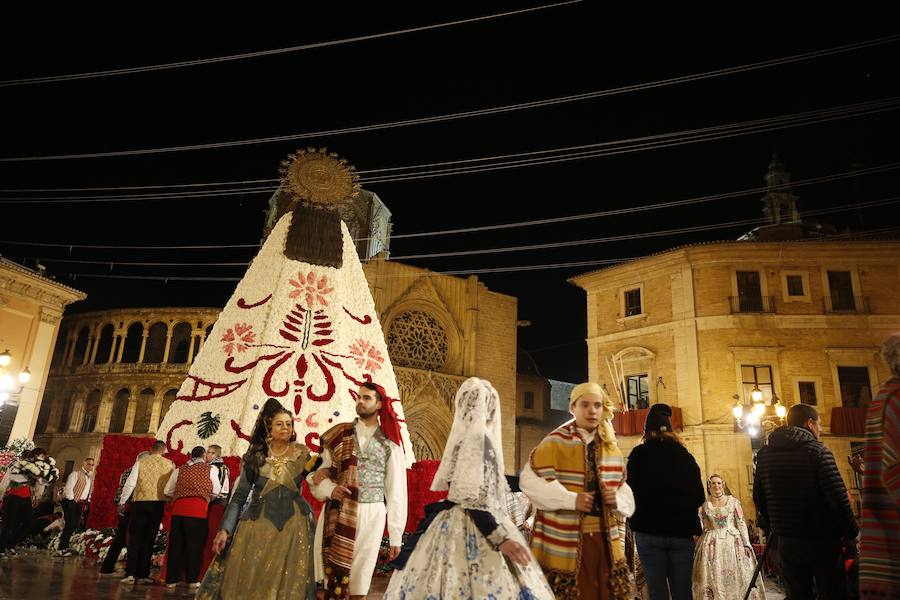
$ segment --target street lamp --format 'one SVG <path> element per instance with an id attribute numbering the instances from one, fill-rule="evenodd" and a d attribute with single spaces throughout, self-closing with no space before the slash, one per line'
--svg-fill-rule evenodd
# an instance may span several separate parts
<path id="1" fill-rule="evenodd" d="M 732 413 L 738 428 L 745 431 L 753 438 L 757 437 L 764 431 L 766 435 L 774 428 L 784 424 L 784 418 L 786 414 L 786 409 L 777 396 L 773 393 L 771 406 L 765 403 L 762 392 L 757 386 L 750 393 L 750 404 L 742 403 L 739 394 L 732 395 L 735 403 L 732 409 Z"/>
<path id="2" fill-rule="evenodd" d="M 31 371 L 26 367 L 15 376 L 6 370 L 11 362 L 12 356 L 8 349 L 0 354 L 0 406 L 10 399 L 12 393 L 20 393 L 22 389 L 31 379 Z M 16 381 L 18 381 L 19 389 L 14 391 Z"/>

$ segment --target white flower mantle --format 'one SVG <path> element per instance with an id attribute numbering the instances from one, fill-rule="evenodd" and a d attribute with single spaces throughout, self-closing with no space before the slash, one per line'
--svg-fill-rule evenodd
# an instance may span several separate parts
<path id="1" fill-rule="evenodd" d="M 298 440 L 315 451 L 319 449 L 319 436 L 335 424 L 355 418 L 355 395 L 361 381 L 371 380 L 383 387 L 400 419 L 407 466 L 415 461 L 404 418 L 397 384 L 368 284 L 347 227 L 342 222 L 343 244 L 343 266 L 339 269 L 290 260 L 284 254 L 285 239 L 292 215 L 281 217 L 226 305 L 158 430 L 171 449 L 187 453 L 195 445 L 220 444 L 225 455 L 242 455 L 259 412 L 268 397 L 274 397 L 294 413 Z M 199 438 L 197 424 L 206 411 L 219 418 L 220 427 L 203 440 Z"/>

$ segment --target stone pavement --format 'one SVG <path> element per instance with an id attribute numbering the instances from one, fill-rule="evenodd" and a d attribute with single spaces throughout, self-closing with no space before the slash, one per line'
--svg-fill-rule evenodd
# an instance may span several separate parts
<path id="1" fill-rule="evenodd" d="M 22 552 L 20 557 L 12 560 L 0 560 L 0 600 L 92 600 L 96 599 L 135 600 L 162 600 L 193 597 L 194 593 L 183 586 L 170 591 L 162 585 L 123 585 L 118 578 L 99 578 L 99 566 L 93 560 L 80 557 L 58 558 L 49 556 L 46 551 Z M 388 578 L 375 577 L 368 599 L 381 598 Z M 767 600 L 782 600 L 784 595 L 773 581 L 766 579 Z"/>
<path id="2" fill-rule="evenodd" d="M 170 591 L 161 584 L 151 585 L 123 585 L 118 578 L 99 578 L 99 565 L 92 560 L 81 557 L 58 558 L 49 556 L 46 551 L 27 552 L 21 552 L 19 558 L 8 560 L 0 560 L 0 600 L 113 600 L 163 600 L 194 597 L 194 592 L 182 587 Z M 388 578 L 375 578 L 369 598 L 381 598 Z"/>

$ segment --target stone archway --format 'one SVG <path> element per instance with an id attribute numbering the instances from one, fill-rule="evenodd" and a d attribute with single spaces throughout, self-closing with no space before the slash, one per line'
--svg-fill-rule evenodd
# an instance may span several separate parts
<path id="1" fill-rule="evenodd" d="M 403 400 L 404 413 L 416 460 L 439 460 L 442 456 L 452 423 L 452 416 L 446 402 L 434 384 L 430 382 Z"/>

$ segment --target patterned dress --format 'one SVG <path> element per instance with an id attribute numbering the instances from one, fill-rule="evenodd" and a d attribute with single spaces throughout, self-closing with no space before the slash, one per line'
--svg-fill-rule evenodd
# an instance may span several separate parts
<path id="1" fill-rule="evenodd" d="M 859 584 L 862 599 L 884 599 L 900 597 L 900 378 L 891 378 L 870 404 L 867 415 L 866 442 L 864 452 L 865 466 L 863 480 Z"/>
<path id="2" fill-rule="evenodd" d="M 703 527 L 703 532 L 698 542 L 694 561 L 692 581 L 693 596 L 694 600 L 742 600 L 753 574 L 756 564 L 740 502 L 733 496 L 728 496 L 724 506 L 715 508 L 710 501 L 705 502 L 700 510 Z M 756 587 L 750 594 L 751 600 L 765 600 L 765 594 L 762 578 L 758 578 Z"/>
<path id="3" fill-rule="evenodd" d="M 537 562 L 533 560 L 523 567 L 508 560 L 479 530 L 464 508 L 456 506 L 440 513 L 431 523 L 417 544 L 404 569 L 395 572 L 383 597 L 387 600 L 468 600 L 473 599 L 516 600 L 552 600 L 554 596 Z M 527 547 L 527 542 L 509 518 L 504 515 L 494 515 L 500 528 L 505 528 L 505 535 Z"/>

